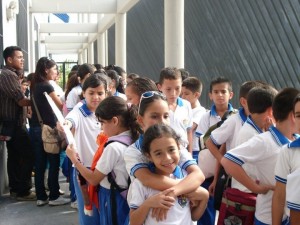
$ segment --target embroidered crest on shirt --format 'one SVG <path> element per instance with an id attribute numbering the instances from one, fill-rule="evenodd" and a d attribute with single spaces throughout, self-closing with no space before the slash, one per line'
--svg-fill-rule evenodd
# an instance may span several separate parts
<path id="1" fill-rule="evenodd" d="M 188 201 L 186 196 L 182 195 L 177 197 L 178 198 L 178 202 L 181 207 L 183 208 L 187 205 Z"/>

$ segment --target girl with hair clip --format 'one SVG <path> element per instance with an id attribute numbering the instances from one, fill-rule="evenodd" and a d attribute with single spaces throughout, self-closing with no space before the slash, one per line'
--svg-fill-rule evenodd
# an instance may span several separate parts
<path id="1" fill-rule="evenodd" d="M 204 176 L 195 161 L 185 148 L 181 148 L 180 155 L 180 161 L 179 163 L 181 167 L 189 173 L 183 180 L 175 180 L 158 174 L 152 173 L 149 169 L 149 160 L 143 156 L 141 152 L 141 147 L 143 144 L 143 135 L 141 134 L 136 142 L 128 147 L 124 156 L 127 171 L 130 175 L 132 182 L 136 177 L 141 181 L 143 185 L 158 190 L 163 191 L 170 188 L 174 188 L 167 194 L 173 197 L 189 193 L 190 200 L 197 198 L 199 185 L 204 181 Z M 151 126 L 155 124 L 165 124 L 169 125 L 169 110 L 166 98 L 162 93 L 155 91 L 149 91 L 142 94 L 139 103 L 137 120 L 143 133 Z M 153 211 L 156 218 L 161 220 L 165 218 L 168 210 L 159 207 Z M 131 195 L 131 191 L 129 191 L 128 200 L 130 200 Z"/>
<path id="2" fill-rule="evenodd" d="M 172 190 L 171 189 L 162 192 L 145 186 L 137 179 L 135 179 L 132 185 L 132 196 L 129 202 L 130 208 L 130 225 L 151 224 L 172 224 L 191 225 L 200 218 L 204 211 L 208 200 L 208 192 L 203 188 L 201 188 L 201 195 L 197 201 L 193 201 L 193 204 L 184 196 L 173 197 L 165 195 Z M 153 173 L 177 180 L 183 179 L 187 174 L 179 165 L 180 154 L 179 145 L 180 138 L 172 128 L 163 124 L 156 124 L 147 129 L 144 136 L 142 151 L 143 155 L 151 161 L 150 167 Z M 163 221 L 157 221 L 151 215 L 152 208 L 160 207 L 168 210 L 167 218 Z"/>
<path id="3" fill-rule="evenodd" d="M 107 86 L 106 81 L 99 75 L 92 75 L 87 78 L 83 84 L 82 91 L 84 99 L 82 103 L 78 103 L 79 105 L 75 107 L 66 117 L 65 123 L 68 125 L 74 135 L 75 143 L 78 149 L 78 155 L 81 161 L 84 165 L 84 167 L 90 168 L 92 164 L 93 157 L 98 147 L 98 145 L 96 141 L 98 136 L 101 131 L 101 126 L 95 114 L 96 109 L 106 96 Z M 79 175 L 80 183 L 77 181 L 77 177 L 78 173 L 74 167 L 73 174 L 73 181 L 75 189 L 77 199 L 79 220 L 79 224 L 83 225 L 88 224 L 99 224 L 99 219 L 98 212 L 96 207 L 91 208 L 92 216 L 86 215 L 84 209 L 84 197 L 87 193 L 83 190 L 87 185 L 84 179 Z"/>
<path id="4" fill-rule="evenodd" d="M 78 160 L 77 153 L 78 149 L 74 149 L 72 145 L 68 146 L 67 150 L 67 154 L 83 177 L 90 183 L 94 185 L 100 184 L 100 188 L 98 193 L 99 201 L 99 210 L 100 224 L 104 225 L 123 224 L 128 224 L 129 209 L 126 198 L 121 195 L 121 191 L 128 189 L 128 181 L 129 177 L 126 171 L 123 155 L 128 145 L 129 145 L 137 139 L 138 135 L 138 125 L 136 121 L 136 114 L 137 114 L 135 106 L 128 105 L 122 98 L 115 96 L 111 96 L 103 100 L 98 107 L 96 111 L 96 115 L 101 124 L 104 135 L 106 135 L 108 139 L 102 140 L 102 144 L 106 141 L 102 154 L 95 167 L 94 171 L 87 168 Z"/>

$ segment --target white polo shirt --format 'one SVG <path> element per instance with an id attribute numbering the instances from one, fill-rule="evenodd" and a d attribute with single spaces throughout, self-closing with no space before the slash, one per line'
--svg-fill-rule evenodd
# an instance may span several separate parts
<path id="1" fill-rule="evenodd" d="M 80 96 L 82 92 L 82 88 L 80 84 L 76 86 L 77 87 L 72 88 L 67 97 L 66 102 L 66 106 L 69 111 L 71 111 L 74 107 L 80 100 Z"/>
<path id="2" fill-rule="evenodd" d="M 152 208 L 149 212 L 143 224 L 146 225 L 152 225 L 156 224 L 163 225 L 175 224 L 186 225 L 190 225 L 197 224 L 192 221 L 191 217 L 190 204 L 188 199 L 183 197 L 183 198 L 175 198 L 175 205 L 170 208 L 167 213 L 167 219 L 159 222 L 155 221 L 157 220 L 151 216 L 152 212 Z M 145 186 L 136 178 L 132 184 L 132 195 L 128 201 L 130 209 L 136 209 L 140 207 L 146 199 L 160 192 L 159 191 Z M 183 177 L 176 177 L 176 175 L 169 175 L 174 179 L 182 179 L 186 174 L 182 169 Z"/>
<path id="3" fill-rule="evenodd" d="M 91 112 L 87 107 L 86 103 L 79 102 L 80 107 L 75 106 L 73 110 L 65 118 L 72 123 L 72 127 L 75 128 L 75 132 L 74 137 L 78 154 L 79 154 L 80 159 L 86 167 L 90 167 L 92 163 L 93 157 L 98 147 L 97 142 L 96 144 L 97 137 L 101 130 L 101 124 L 97 119 L 94 112 Z"/>
<path id="4" fill-rule="evenodd" d="M 236 147 L 252 138 L 254 136 L 263 133 L 263 132 L 255 123 L 252 119 L 249 115 L 246 121 L 236 136 Z M 256 174 L 256 167 L 252 165 L 246 163 L 242 165 L 243 168 L 247 174 L 249 176 L 255 180 L 257 179 Z M 241 191 L 250 193 L 252 192 L 233 178 L 232 179 L 232 187 L 241 190 Z"/>
<path id="5" fill-rule="evenodd" d="M 237 113 L 229 116 L 227 120 L 225 120 L 223 124 L 219 127 L 212 131 L 210 137 L 214 144 L 218 146 L 219 145 L 223 145 L 221 144 L 226 143 L 226 147 L 227 151 L 235 147 L 235 143 L 238 135 L 244 123 L 247 119 L 247 117 L 243 108 L 240 108 Z"/>
<path id="6" fill-rule="evenodd" d="M 176 132 L 180 137 L 182 142 L 182 145 L 187 148 L 188 144 L 187 131 L 192 127 L 193 123 L 192 121 L 193 115 L 191 107 L 190 102 L 179 97 L 177 100 L 177 106 L 175 110 L 176 111 L 169 110 L 170 124 L 170 125 Z"/>
<path id="7" fill-rule="evenodd" d="M 275 180 L 285 184 L 287 183 L 287 176 L 297 170 L 300 169 L 300 140 L 299 138 L 294 141 L 283 147 L 278 158 L 275 169 Z"/>
<path id="8" fill-rule="evenodd" d="M 143 135 L 140 135 L 139 139 L 134 143 L 127 148 L 124 154 L 124 158 L 126 166 L 126 169 L 131 178 L 132 182 L 135 178 L 135 175 L 134 175 L 137 170 L 141 168 L 149 168 L 149 160 L 142 154 L 142 150 Z M 191 165 L 197 165 L 196 161 L 192 158 L 191 154 L 184 148 L 180 148 L 180 159 L 179 164 L 182 169 L 187 170 L 187 168 Z"/>
<path id="9" fill-rule="evenodd" d="M 196 132 L 197 137 L 199 137 L 204 134 L 205 134 L 208 129 L 215 124 L 220 121 L 221 121 L 221 117 L 217 114 L 216 110 L 216 106 L 214 104 L 211 108 L 211 110 L 204 113 L 199 122 L 197 127 Z M 228 107 L 229 112 L 234 110 L 231 104 L 229 102 Z"/>
<path id="10" fill-rule="evenodd" d="M 255 166 L 257 173 L 257 177 L 260 183 L 268 185 L 275 185 L 275 178 L 274 174 L 275 166 L 281 147 L 286 144 L 290 142 L 282 133 L 273 126 L 269 128 L 269 131 L 263 133 L 255 136 L 254 137 L 226 153 L 224 157 L 228 159 L 241 166 L 246 163 Z M 256 206 L 255 217 L 260 221 L 267 224 L 271 224 L 271 217 L 272 219 L 271 211 L 273 190 L 265 194 L 258 194 L 256 202 Z"/>
<path id="11" fill-rule="evenodd" d="M 203 149 L 203 150 L 199 152 L 198 159 L 198 164 L 199 166 L 206 178 L 209 178 L 214 176 L 215 172 L 216 159 L 215 158 L 208 149 Z M 213 105 L 210 111 L 205 112 L 201 118 L 200 121 L 196 130 L 196 136 L 199 137 L 205 134 L 210 127 L 214 125 L 218 122 L 221 121 L 221 117 L 217 114 L 215 105 Z M 234 110 L 231 104 L 228 104 L 228 108 L 229 112 Z"/>
<path id="12" fill-rule="evenodd" d="M 297 169 L 287 176 L 286 195 L 286 199 L 288 208 L 290 209 L 299 211 L 300 209 L 300 169 Z M 295 151 L 299 151 L 299 149 L 298 149 Z"/>
<path id="13" fill-rule="evenodd" d="M 125 167 L 124 154 L 124 153 L 128 146 L 125 145 L 116 141 L 109 144 L 105 147 L 101 156 L 98 162 L 97 161 L 96 169 L 102 173 L 106 175 L 110 173 L 112 171 L 114 171 L 116 178 L 115 180 L 118 185 L 122 188 L 127 188 L 128 186 L 128 174 Z M 108 182 L 107 175 L 100 183 L 101 186 L 105 188 L 110 189 L 110 183 Z M 121 136 L 126 135 L 130 137 L 130 131 L 126 131 L 121 133 L 120 134 L 109 138 L 108 142 L 112 139 L 116 139 Z"/>
<path id="14" fill-rule="evenodd" d="M 206 109 L 202 106 L 201 106 L 199 102 L 199 106 L 192 109 L 193 116 L 192 118 L 192 122 L 196 124 L 198 127 L 199 120 L 200 122 L 201 117 L 206 111 Z M 193 146 L 192 150 L 195 151 L 199 151 L 199 137 L 197 137 L 195 132 L 193 132 Z"/>

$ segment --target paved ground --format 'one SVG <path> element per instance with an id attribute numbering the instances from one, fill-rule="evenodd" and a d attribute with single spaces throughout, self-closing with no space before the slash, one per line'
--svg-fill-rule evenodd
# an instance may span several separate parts
<path id="1" fill-rule="evenodd" d="M 6 195 L 0 196 L 0 225 L 78 225 L 78 220 L 77 211 L 71 208 L 69 204 L 62 206 L 52 206 L 46 205 L 41 207 L 37 207 L 35 201 L 17 201 L 10 198 L 9 194 L 4 194 Z M 65 193 L 69 193 L 68 189 L 68 185 L 65 181 L 65 177 L 60 177 L 60 185 L 61 189 L 65 191 Z"/>

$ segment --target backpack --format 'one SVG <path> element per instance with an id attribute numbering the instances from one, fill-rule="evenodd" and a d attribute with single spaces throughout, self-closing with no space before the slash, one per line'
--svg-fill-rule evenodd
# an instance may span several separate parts
<path id="1" fill-rule="evenodd" d="M 124 189 L 125 188 L 122 188 L 117 184 L 115 180 L 116 176 L 113 170 L 107 176 L 108 180 L 111 185 L 110 188 L 111 192 L 112 192 L 110 196 L 111 206 L 111 211 L 112 221 L 114 225 L 117 225 L 117 213 L 116 215 L 117 209 L 117 205 L 115 196 L 114 192 L 119 192 L 120 194 L 125 200 L 127 203 L 127 195 L 129 187 L 130 183 L 131 185 L 131 180 L 129 175 L 127 182 L 128 183 L 128 187 Z M 132 143 L 132 139 L 128 136 L 127 135 L 123 135 L 115 138 L 114 139 L 112 138 L 105 144 L 104 148 L 108 145 L 113 142 L 118 142 L 126 146 L 128 146 Z"/>

